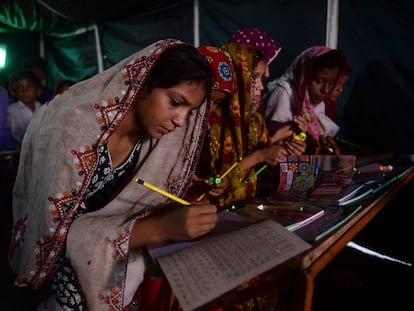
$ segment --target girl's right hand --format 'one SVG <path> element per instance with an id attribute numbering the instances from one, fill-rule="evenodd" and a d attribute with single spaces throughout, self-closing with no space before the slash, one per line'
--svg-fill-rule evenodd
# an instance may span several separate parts
<path id="1" fill-rule="evenodd" d="M 138 249 L 144 245 L 174 241 L 186 241 L 196 239 L 210 232 L 216 225 L 218 220 L 217 209 L 216 205 L 212 204 L 207 201 L 203 201 L 195 204 L 179 206 L 174 205 L 153 213 L 141 220 L 136 221 L 132 229 L 130 241 L 130 249 Z"/>
<path id="2" fill-rule="evenodd" d="M 287 156 L 288 154 L 285 148 L 280 146 L 274 145 L 273 146 L 260 149 L 261 151 L 262 157 L 262 161 L 260 162 L 263 162 L 269 165 L 274 166 L 278 164 L 279 163 L 279 159 L 284 156 Z"/>
<path id="3" fill-rule="evenodd" d="M 177 241 L 184 241 L 198 238 L 208 233 L 215 227 L 218 220 L 217 207 L 213 204 L 203 200 L 202 202 L 178 207 L 160 215 L 160 226 L 166 235 L 166 240 Z"/>
<path id="4" fill-rule="evenodd" d="M 293 120 L 301 132 L 307 132 L 309 125 L 310 120 L 308 116 L 302 116 L 298 115 L 293 117 Z"/>

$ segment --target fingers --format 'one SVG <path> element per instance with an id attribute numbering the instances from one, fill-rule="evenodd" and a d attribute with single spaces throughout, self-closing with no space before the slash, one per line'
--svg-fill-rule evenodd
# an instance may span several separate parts
<path id="1" fill-rule="evenodd" d="M 217 220 L 216 214 L 217 212 L 217 206 L 209 202 L 205 202 L 201 203 L 197 202 L 196 203 L 190 206 L 189 205 L 189 210 L 187 216 L 188 218 L 192 218 L 196 219 L 199 223 L 205 223 L 216 222 Z"/>
<path id="2" fill-rule="evenodd" d="M 334 138 L 330 136 L 325 136 L 321 135 L 319 139 L 319 140 L 321 147 L 321 151 L 322 153 L 333 154 L 340 154 L 339 149 L 336 143 Z"/>
<path id="3" fill-rule="evenodd" d="M 333 147 L 337 147 L 336 140 L 335 141 L 334 137 L 330 136 L 327 136 L 326 139 L 328 144 L 329 144 Z"/>
<path id="4" fill-rule="evenodd" d="M 306 148 L 306 142 L 302 141 L 293 140 L 285 144 L 285 146 L 286 150 L 289 155 L 301 155 L 305 152 Z"/>
<path id="5" fill-rule="evenodd" d="M 306 132 L 308 129 L 310 120 L 310 116 L 295 116 L 294 118 L 294 122 L 296 123 L 298 127 L 301 131 Z"/>
<path id="6" fill-rule="evenodd" d="M 266 157 L 264 162 L 269 165 L 274 166 L 278 164 L 281 157 L 285 156 L 289 155 L 288 154 L 287 150 L 283 147 L 277 146 L 276 145 L 265 149 L 267 150 Z"/>

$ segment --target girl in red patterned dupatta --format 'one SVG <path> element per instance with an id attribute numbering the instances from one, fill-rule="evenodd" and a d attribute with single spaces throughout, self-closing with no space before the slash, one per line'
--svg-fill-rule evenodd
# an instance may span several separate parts
<path id="1" fill-rule="evenodd" d="M 209 130 L 206 137 L 196 173 L 193 177 L 193 186 L 187 194 L 189 198 L 200 200 L 207 196 L 209 198 L 221 204 L 224 204 L 226 194 L 225 192 L 229 185 L 229 181 L 222 162 L 222 156 L 226 146 L 224 136 L 217 136 L 217 133 L 222 133 L 221 128 L 235 129 L 236 124 L 226 124 L 233 121 L 230 119 L 221 119 L 222 114 L 229 115 L 228 110 L 230 96 L 236 92 L 236 85 L 233 66 L 228 54 L 216 47 L 208 45 L 203 45 L 197 48 L 208 61 L 213 71 L 213 84 L 210 96 Z"/>

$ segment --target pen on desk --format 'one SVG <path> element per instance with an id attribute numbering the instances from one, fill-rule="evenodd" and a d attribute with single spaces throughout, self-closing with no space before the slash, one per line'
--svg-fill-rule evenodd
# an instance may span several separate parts
<path id="1" fill-rule="evenodd" d="M 334 171 L 334 174 L 350 174 L 350 171 L 354 171 L 354 167 L 353 166 L 349 166 L 347 167 L 341 168 Z"/>
<path id="2" fill-rule="evenodd" d="M 302 212 L 304 211 L 304 207 L 299 205 L 299 206 L 280 205 L 269 205 L 261 204 L 257 206 L 257 209 L 262 210 L 291 210 L 295 211 Z"/>
<path id="3" fill-rule="evenodd" d="M 228 175 L 238 164 L 241 160 L 241 159 L 238 161 L 237 161 L 230 166 L 219 178 L 222 179 Z M 197 202 L 202 200 L 206 195 L 206 193 L 204 193 L 198 197 L 196 201 L 197 201 Z"/>
<path id="4" fill-rule="evenodd" d="M 176 196 L 156 186 L 142 180 L 142 179 L 137 178 L 136 177 L 135 182 L 142 185 L 147 188 L 165 196 L 175 201 L 184 205 L 190 205 L 191 203 Z"/>
<path id="5" fill-rule="evenodd" d="M 250 182 L 253 178 L 258 176 L 260 173 L 266 169 L 268 165 L 266 164 L 263 165 L 263 166 L 254 173 L 246 178 L 243 182 L 246 183 Z"/>

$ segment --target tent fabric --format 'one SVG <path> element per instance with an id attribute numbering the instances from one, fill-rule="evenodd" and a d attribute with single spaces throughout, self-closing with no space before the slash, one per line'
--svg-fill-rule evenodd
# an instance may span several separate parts
<path id="1" fill-rule="evenodd" d="M 0 8 L 0 31 L 9 31 L 14 29 L 60 33 L 67 33 L 86 26 L 98 21 L 123 18 L 134 15 L 141 15 L 170 7 L 173 7 L 185 1 L 161 0 L 137 0 L 105 1 L 91 0 L 87 1 L 77 0 L 46 0 L 38 1 L 16 0 L 2 0 Z"/>
<path id="2" fill-rule="evenodd" d="M 0 7 L 0 43 L 5 42 L 9 49 L 7 67 L 1 73 L 7 72 L 19 65 L 24 57 L 39 53 L 40 34 L 42 34 L 45 47 L 45 57 L 48 63 L 47 85 L 53 88 L 59 79 L 81 80 L 99 71 L 95 34 L 91 26 L 98 28 L 103 67 L 107 68 L 139 49 L 157 40 L 171 37 L 192 43 L 194 39 L 194 26 L 200 35 L 199 44 L 204 44 L 220 46 L 227 42 L 235 30 L 246 27 L 256 27 L 266 32 L 282 45 L 282 50 L 270 67 L 271 79 L 280 76 L 295 57 L 306 48 L 315 45 L 326 45 L 327 9 L 329 0 L 312 1 L 304 0 L 271 1 L 265 0 L 183 0 L 179 1 L 165 0 L 140 1 L 132 0 L 103 2 L 94 0 L 89 1 L 67 0 L 2 0 Z M 398 121 L 404 108 L 410 116 L 414 105 L 413 84 L 414 60 L 412 56 L 414 51 L 414 2 L 410 0 L 387 1 L 383 0 L 348 0 L 339 2 L 338 47 L 352 65 L 352 75 L 338 103 L 338 122 L 341 127 L 340 136 L 351 138 L 357 143 L 370 144 L 381 151 L 414 152 L 414 129 L 392 123 L 391 127 L 399 137 L 396 145 L 380 141 L 372 135 L 361 134 L 372 130 L 366 122 L 358 122 L 356 103 L 375 110 L 370 100 L 384 90 L 376 88 L 376 77 L 372 75 L 372 64 L 388 64 L 380 73 L 403 87 L 404 97 L 395 102 L 391 97 L 388 101 L 397 106 L 387 112 L 390 119 Z M 198 12 L 198 25 L 194 25 L 196 8 Z M 372 93 L 361 98 L 364 89 Z"/>

